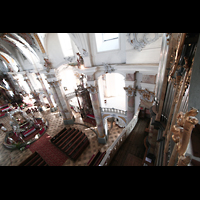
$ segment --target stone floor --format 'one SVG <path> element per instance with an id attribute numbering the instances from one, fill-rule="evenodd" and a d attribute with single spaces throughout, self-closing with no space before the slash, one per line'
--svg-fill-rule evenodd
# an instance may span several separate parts
<path id="1" fill-rule="evenodd" d="M 53 112 L 52 114 L 48 108 L 47 110 L 42 112 L 43 113 L 37 112 L 35 112 L 35 116 L 38 117 L 43 117 L 48 120 L 49 124 L 49 126 L 46 132 L 46 133 L 52 137 L 55 135 L 62 129 L 66 126 L 67 127 L 73 127 L 78 128 L 78 129 L 83 131 L 87 136 L 90 142 L 89 146 L 87 147 L 81 155 L 75 162 L 71 160 L 69 157 L 63 165 L 64 166 L 86 166 L 89 160 L 93 154 L 94 154 L 100 149 L 102 152 L 107 150 L 108 148 L 114 141 L 119 135 L 123 129 L 114 124 L 113 123 L 113 128 L 111 129 L 109 134 L 107 143 L 104 145 L 105 144 L 100 144 L 97 142 L 97 138 L 95 133 L 89 128 L 85 127 L 86 126 L 76 124 L 72 125 L 65 125 L 64 126 L 62 117 L 60 116 L 58 112 Z M 23 151 L 18 150 L 14 150 L 12 151 L 5 148 L 2 144 L 4 140 L 5 134 L 1 129 L 0 132 L 0 166 L 16 166 L 18 165 L 29 156 L 33 153 L 28 149 L 27 149 Z M 12 130 L 9 123 L 10 119 L 8 115 L 7 117 L 1 118 L 0 121 L 8 130 Z M 92 125 L 82 121 L 82 118 L 81 118 L 79 113 L 77 113 L 73 112 L 75 118 L 75 122 L 81 123 L 87 125 L 91 127 L 92 126 Z M 111 123 L 110 125 L 108 121 L 108 128 L 111 128 Z M 92 127 L 95 131 L 97 127 Z"/>

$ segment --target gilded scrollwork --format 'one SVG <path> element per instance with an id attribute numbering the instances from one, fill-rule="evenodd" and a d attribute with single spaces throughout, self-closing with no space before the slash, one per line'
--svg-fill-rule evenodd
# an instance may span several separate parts
<path id="1" fill-rule="evenodd" d="M 126 90 L 126 95 L 128 96 L 132 96 L 136 94 L 136 88 L 134 88 L 129 85 L 128 87 L 124 87 L 125 92 Z"/>
<path id="2" fill-rule="evenodd" d="M 181 88 L 183 84 L 183 79 L 184 79 L 183 75 L 182 77 L 178 75 L 176 77 L 177 83 L 178 85 L 178 81 L 179 83 L 178 87 L 177 85 L 177 90 L 175 98 L 176 103 L 178 102 L 178 98 L 180 94 Z M 192 67 L 191 67 L 187 75 L 186 80 L 184 84 L 184 87 L 183 96 L 190 82 L 191 77 Z M 185 65 L 182 67 L 185 68 L 187 70 L 189 69 L 188 60 L 188 58 L 186 57 L 184 57 L 185 61 Z M 180 80 L 180 83 L 179 81 Z"/>
<path id="3" fill-rule="evenodd" d="M 141 95 L 140 99 L 146 101 L 150 103 L 153 103 L 154 99 L 155 93 L 148 90 L 149 89 L 141 90 L 143 89 L 138 89 L 139 94 Z"/>
<path id="4" fill-rule="evenodd" d="M 92 94 L 96 94 L 98 91 L 98 86 L 95 86 L 91 85 L 87 87 L 88 91 Z"/>
<path id="5" fill-rule="evenodd" d="M 184 43 L 186 35 L 186 33 L 181 33 L 178 38 L 178 46 L 176 50 L 175 57 L 174 55 L 174 51 L 171 56 L 174 61 L 174 63 L 171 59 L 170 61 L 172 64 L 169 74 L 168 79 L 169 82 L 172 78 L 172 77 L 177 69 L 180 58 Z"/>
<path id="6" fill-rule="evenodd" d="M 150 91 L 147 89 L 141 90 L 143 89 L 138 89 L 138 91 L 140 95 L 140 105 L 144 107 L 149 109 L 152 105 L 154 101 L 155 93 Z"/>
<path id="7" fill-rule="evenodd" d="M 189 163 L 191 159 L 190 156 L 180 156 L 178 160 L 177 166 L 187 166 Z"/>
<path id="8" fill-rule="evenodd" d="M 193 107 L 190 111 L 184 114 L 183 112 L 178 113 L 177 118 L 177 125 L 175 125 L 173 126 L 172 131 L 173 133 L 172 138 L 177 145 L 176 147 L 178 152 L 179 156 L 184 156 L 185 153 L 190 139 L 191 133 L 193 129 L 198 122 L 198 120 L 195 116 L 198 114 L 198 110 L 194 108 Z"/>

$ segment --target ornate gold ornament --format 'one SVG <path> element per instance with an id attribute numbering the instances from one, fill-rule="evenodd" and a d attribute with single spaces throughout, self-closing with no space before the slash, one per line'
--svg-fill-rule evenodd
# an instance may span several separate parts
<path id="1" fill-rule="evenodd" d="M 190 139 L 191 133 L 193 129 L 198 122 L 198 120 L 195 116 L 198 114 L 198 110 L 194 108 L 193 107 L 190 111 L 184 114 L 183 112 L 178 113 L 177 118 L 177 125 L 174 125 L 172 129 L 173 134 L 172 138 L 177 145 L 177 149 L 179 156 L 184 156 L 186 150 Z"/>
<path id="2" fill-rule="evenodd" d="M 138 88 L 133 88 L 129 85 L 128 87 L 124 87 L 124 89 L 126 92 L 126 94 L 127 96 L 131 96 L 135 95 L 136 97 L 136 89 Z"/>
<path id="3" fill-rule="evenodd" d="M 170 72 L 169 73 L 168 80 L 169 82 L 177 69 L 180 58 L 184 43 L 186 37 L 186 33 L 181 33 L 180 37 L 178 39 L 179 43 L 178 41 L 178 46 L 176 50 L 175 57 L 174 57 L 174 53 L 172 53 L 171 57 L 174 58 L 174 61 L 171 68 Z M 171 61 L 170 61 L 171 63 L 173 62 Z"/>
<path id="4" fill-rule="evenodd" d="M 190 156 L 180 156 L 178 160 L 177 166 L 187 166 L 189 163 L 191 159 Z"/>
<path id="5" fill-rule="evenodd" d="M 143 89 L 138 89 L 139 94 L 141 95 L 140 99 L 146 101 L 150 103 L 153 103 L 154 99 L 155 93 L 148 90 L 149 89 L 141 90 Z"/>
<path id="6" fill-rule="evenodd" d="M 91 85 L 87 87 L 88 91 L 92 94 L 96 94 L 98 91 L 98 86 L 93 86 Z"/>

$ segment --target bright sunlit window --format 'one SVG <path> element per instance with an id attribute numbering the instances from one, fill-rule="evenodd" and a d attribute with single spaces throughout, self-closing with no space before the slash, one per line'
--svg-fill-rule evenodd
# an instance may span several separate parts
<path id="1" fill-rule="evenodd" d="M 104 42 L 110 40 L 118 39 L 118 33 L 102 33 L 102 37 Z"/>
<path id="2" fill-rule="evenodd" d="M 64 57 L 67 57 L 75 55 L 73 53 L 73 51 L 71 41 L 71 40 L 68 34 L 66 33 L 58 33 L 58 36 L 59 40 L 62 50 Z"/>
<path id="3" fill-rule="evenodd" d="M 96 44 L 97 48 L 97 52 L 101 52 L 115 50 L 119 49 L 120 45 L 119 47 L 119 33 L 95 33 Z"/>

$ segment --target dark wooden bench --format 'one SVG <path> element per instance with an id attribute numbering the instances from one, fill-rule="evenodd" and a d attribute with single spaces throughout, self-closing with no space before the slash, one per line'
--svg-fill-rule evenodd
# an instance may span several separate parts
<path id="1" fill-rule="evenodd" d="M 105 150 L 102 154 L 99 149 L 98 151 L 95 155 L 94 153 L 93 155 L 90 159 L 87 164 L 89 166 L 98 166 L 101 161 L 105 155 L 106 153 L 106 152 Z"/>
<path id="2" fill-rule="evenodd" d="M 40 156 L 38 152 L 33 152 L 35 153 L 31 154 L 28 158 L 21 162 L 18 166 L 48 166 L 48 165 L 44 159 Z"/>
<path id="3" fill-rule="evenodd" d="M 79 157 L 84 150 L 89 144 L 89 141 L 86 135 L 81 131 L 77 129 L 73 128 L 73 129 L 71 128 L 67 129 L 65 128 L 62 130 L 50 140 L 54 145 L 62 151 L 70 158 L 74 161 Z"/>

